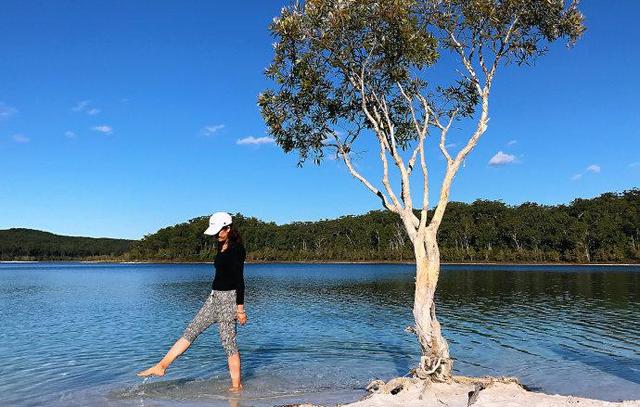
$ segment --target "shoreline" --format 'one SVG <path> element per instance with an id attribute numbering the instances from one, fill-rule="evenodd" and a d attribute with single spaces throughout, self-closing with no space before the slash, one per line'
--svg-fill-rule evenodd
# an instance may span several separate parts
<path id="1" fill-rule="evenodd" d="M 74 259 L 70 260 L 1 260 L 0 264 L 18 264 L 41 263 L 68 263 L 91 264 L 214 264 L 213 260 L 209 261 L 149 260 L 132 261 L 116 260 L 91 260 Z M 441 266 L 574 266 L 597 267 L 640 267 L 640 263 L 567 263 L 563 262 L 553 263 L 543 262 L 539 263 L 487 262 L 442 262 Z M 245 261 L 245 264 L 336 264 L 372 265 L 381 264 L 413 265 L 416 262 L 394 261 L 339 261 Z"/>

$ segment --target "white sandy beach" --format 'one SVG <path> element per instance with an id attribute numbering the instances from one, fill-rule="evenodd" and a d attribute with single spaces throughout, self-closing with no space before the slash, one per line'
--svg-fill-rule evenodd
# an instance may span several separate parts
<path id="1" fill-rule="evenodd" d="M 570 396 L 551 395 L 528 391 L 516 383 L 497 383 L 489 385 L 478 393 L 474 400 L 470 400 L 470 396 L 475 390 L 475 384 L 451 384 L 435 383 L 425 388 L 422 384 L 415 385 L 401 391 L 395 395 L 387 394 L 375 394 L 364 400 L 346 405 L 352 407 L 406 407 L 410 406 L 421 407 L 465 407 L 469 406 L 480 407 L 496 406 L 505 407 L 540 407 L 581 406 L 585 407 L 608 406 L 640 406 L 640 400 L 620 402 L 616 403 Z"/>
<path id="2" fill-rule="evenodd" d="M 640 407 L 640 400 L 609 402 L 572 396 L 552 395 L 524 390 L 522 386 L 516 383 L 495 382 L 479 386 L 470 381 L 459 383 L 432 383 L 426 384 L 417 380 L 407 379 L 401 389 L 395 394 L 383 392 L 373 393 L 359 401 L 343 405 L 343 407 L 482 407 L 573 407 Z M 309 404 L 303 404 L 298 407 L 322 407 Z"/>

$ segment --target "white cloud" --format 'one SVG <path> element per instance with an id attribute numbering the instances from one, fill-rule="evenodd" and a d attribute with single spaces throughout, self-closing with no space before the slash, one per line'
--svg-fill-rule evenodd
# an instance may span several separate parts
<path id="1" fill-rule="evenodd" d="M 501 151 L 500 151 L 494 155 L 489 161 L 488 164 L 492 166 L 497 166 L 511 164 L 516 162 L 516 157 L 513 155 L 505 153 Z"/>
<path id="2" fill-rule="evenodd" d="M 78 102 L 75 106 L 71 108 L 72 111 L 77 112 L 83 112 L 89 105 L 90 101 L 88 100 L 85 100 Z"/>
<path id="3" fill-rule="evenodd" d="M 77 135 L 72 131 L 66 131 L 64 134 L 66 138 L 73 139 L 77 138 Z"/>
<path id="4" fill-rule="evenodd" d="M 272 138 L 267 136 L 263 137 L 256 138 L 252 136 L 251 136 L 240 139 L 238 139 L 236 143 L 240 145 L 257 145 L 264 144 L 273 143 L 276 141 Z"/>
<path id="5" fill-rule="evenodd" d="M 206 137 L 212 136 L 214 134 L 225 127 L 225 125 L 223 124 L 218 124 L 216 125 L 208 125 L 206 126 L 201 130 L 201 134 Z"/>
<path id="6" fill-rule="evenodd" d="M 601 172 L 601 168 L 599 165 L 593 164 L 589 166 L 586 169 L 587 172 L 595 173 L 599 173 Z"/>
<path id="7" fill-rule="evenodd" d="M 22 134 L 14 134 L 12 137 L 13 141 L 17 143 L 24 144 L 30 142 L 30 138 Z"/>
<path id="8" fill-rule="evenodd" d="M 90 129 L 92 130 L 103 133 L 104 134 L 111 134 L 113 130 L 112 127 L 111 127 L 107 125 L 102 125 L 98 126 L 95 126 Z"/>
<path id="9" fill-rule="evenodd" d="M 596 164 L 592 164 L 587 167 L 582 173 L 575 174 L 571 179 L 571 180 L 576 181 L 582 179 L 586 174 L 591 173 L 595 173 L 593 174 L 599 173 L 601 172 L 601 168 L 600 166 Z"/>
<path id="10" fill-rule="evenodd" d="M 634 163 L 630 163 L 629 166 L 631 168 L 640 168 L 640 162 L 632 162 Z"/>
<path id="11" fill-rule="evenodd" d="M 515 140 L 510 140 L 507 144 L 507 146 L 512 146 L 516 144 L 517 142 L 517 140 L 513 139 Z"/>
<path id="12" fill-rule="evenodd" d="M 451 148 L 454 148 L 458 145 L 455 143 L 449 143 L 444 146 L 448 149 Z"/>
<path id="13" fill-rule="evenodd" d="M 72 111 L 81 113 L 85 113 L 89 115 L 96 115 L 100 113 L 102 109 L 96 108 L 97 107 L 91 105 L 91 101 L 89 100 L 85 100 L 78 102 L 75 106 L 71 108 Z"/>
<path id="14" fill-rule="evenodd" d="M 17 113 L 17 109 L 16 109 L 1 102 L 0 103 L 0 120 L 7 119 L 16 113 Z"/>

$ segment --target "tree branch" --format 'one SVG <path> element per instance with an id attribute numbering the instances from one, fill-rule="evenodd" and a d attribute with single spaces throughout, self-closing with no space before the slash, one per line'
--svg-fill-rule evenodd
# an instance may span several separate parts
<path id="1" fill-rule="evenodd" d="M 340 141 L 337 135 L 333 131 L 333 135 L 336 141 L 339 152 L 342 156 L 343 160 L 347 166 L 351 174 L 362 183 L 371 191 L 380 198 L 384 207 L 394 213 L 399 213 L 399 207 L 390 203 L 384 194 L 378 189 L 374 186 L 357 171 L 353 166 L 350 158 L 349 157 L 349 152 L 345 148 L 345 147 Z"/>
<path id="2" fill-rule="evenodd" d="M 509 48 L 510 46 L 509 41 L 515 27 L 520 17 L 515 16 L 513 21 L 506 33 L 504 38 L 501 42 L 500 48 L 498 52 L 496 53 L 492 67 L 490 71 L 487 75 L 487 83 L 490 85 L 496 70 L 499 62 L 502 57 Z"/>
<path id="3" fill-rule="evenodd" d="M 447 30 L 456 50 L 460 56 L 462 60 L 463 64 L 471 76 L 471 79 L 479 93 L 483 92 L 482 91 L 482 87 L 479 80 L 474 68 L 469 60 L 466 56 L 463 45 L 456 39 L 455 34 L 451 31 Z"/>
<path id="4" fill-rule="evenodd" d="M 424 137 L 420 143 L 420 161 L 423 173 L 423 200 L 421 213 L 420 220 L 418 227 L 418 233 L 423 233 L 427 220 L 429 204 L 429 184 L 428 169 L 426 164 L 424 148 Z"/>
<path id="5" fill-rule="evenodd" d="M 413 209 L 412 198 L 411 199 L 409 174 L 408 174 L 402 158 L 398 152 L 395 136 L 395 130 L 390 117 L 388 106 L 384 97 L 381 100 L 381 106 L 389 131 L 388 133 L 391 141 L 391 145 L 387 144 L 395 163 L 399 170 L 401 175 L 401 196 L 406 208 Z"/>
<path id="6" fill-rule="evenodd" d="M 420 94 L 416 95 L 421 102 L 424 110 L 424 118 L 422 127 L 419 125 L 413 104 L 413 100 L 404 90 L 400 83 L 397 83 L 401 93 L 408 103 L 416 130 L 418 134 L 418 142 L 409 162 L 408 174 L 409 176 L 414 165 L 417 153 L 420 152 L 420 161 L 423 174 L 423 200 L 421 216 L 417 224 L 414 219 L 414 225 L 418 230 L 418 234 L 425 227 L 429 202 L 429 184 L 428 169 L 426 163 L 424 151 L 424 144 L 426 137 L 429 124 L 430 110 L 427 100 Z M 413 217 L 417 219 L 412 213 Z"/>
<path id="7" fill-rule="evenodd" d="M 452 31 L 448 31 L 457 51 L 461 58 L 463 64 L 473 79 L 475 83 L 482 100 L 482 111 L 475 130 L 472 136 L 468 141 L 464 148 L 460 150 L 453 161 L 448 166 L 442 183 L 438 205 L 429 226 L 436 231 L 441 223 L 448 200 L 452 181 L 462 162 L 477 143 L 479 139 L 486 131 L 488 122 L 488 105 L 490 89 L 492 84 L 492 80 L 500 60 L 509 48 L 509 41 L 516 25 L 518 21 L 518 16 L 516 16 L 507 31 L 501 42 L 500 48 L 496 54 L 490 71 L 487 74 L 483 60 L 481 60 L 481 64 L 486 74 L 484 87 L 481 87 L 472 65 L 465 55 L 464 49 L 461 43 L 457 41 Z M 446 127 L 436 124 L 441 130 L 441 150 L 442 152 L 443 141 L 442 134 L 446 137 L 446 133 L 451 124 L 451 119 L 449 123 Z"/>
<path id="8" fill-rule="evenodd" d="M 384 151 L 385 143 L 385 138 L 383 130 L 380 127 L 379 118 L 379 114 L 376 113 L 377 119 L 373 117 L 367 105 L 367 100 L 366 89 L 364 80 L 366 64 L 368 60 L 366 60 L 362 66 L 359 81 L 359 87 L 356 87 L 359 91 L 361 95 L 361 100 L 362 108 L 367 118 L 371 124 L 381 146 L 381 158 L 383 165 L 383 184 L 395 207 L 400 208 L 401 206 L 391 186 L 388 175 L 388 165 L 386 155 Z"/>
<path id="9" fill-rule="evenodd" d="M 439 145 L 440 150 L 447 161 L 447 165 L 451 165 L 452 159 L 446 147 L 446 138 L 449 130 L 458 113 L 458 109 L 455 109 L 449 116 L 449 120 L 446 126 L 442 125 L 437 115 L 433 115 L 434 119 L 433 120 L 434 125 L 440 129 L 441 133 Z"/>
<path id="10" fill-rule="evenodd" d="M 366 60 L 362 67 L 359 82 L 359 91 L 361 95 L 362 107 L 365 114 L 372 126 L 381 146 L 381 151 L 380 155 L 383 162 L 384 175 L 383 178 L 383 183 L 391 199 L 398 208 L 402 207 L 394 193 L 388 177 L 388 165 L 385 150 L 390 150 L 395 163 L 401 173 L 401 185 L 402 187 L 401 196 L 406 208 L 412 209 L 409 181 L 403 162 L 396 149 L 391 147 L 388 141 L 384 130 L 380 125 L 383 119 L 374 104 L 373 115 L 367 105 L 367 93 L 364 79 L 366 64 Z M 386 105 L 381 105 L 375 92 L 372 92 L 373 97 L 377 100 L 379 107 L 385 107 L 383 112 L 389 123 L 391 123 Z M 393 130 L 393 126 L 389 125 L 391 133 Z"/>
<path id="11" fill-rule="evenodd" d="M 412 97 L 408 96 L 401 84 L 397 81 L 397 85 L 401 93 L 406 100 L 410 109 L 414 125 L 419 138 L 418 142 L 408 162 L 407 171 L 408 175 L 410 175 L 415 164 L 416 158 L 421 146 L 424 142 L 427 133 L 429 122 L 429 109 L 425 99 L 420 94 L 419 97 L 423 104 L 424 112 L 424 120 L 421 128 L 416 115 Z"/>
<path id="12" fill-rule="evenodd" d="M 447 205 L 452 181 L 459 168 L 459 167 L 470 151 L 474 148 L 482 134 L 486 131 L 488 120 L 488 106 L 489 90 L 487 89 L 482 92 L 482 112 L 477 124 L 476 130 L 463 149 L 460 150 L 451 164 L 447 167 L 441 188 L 438 204 L 431 221 L 429 227 L 437 231 L 443 217 Z"/>

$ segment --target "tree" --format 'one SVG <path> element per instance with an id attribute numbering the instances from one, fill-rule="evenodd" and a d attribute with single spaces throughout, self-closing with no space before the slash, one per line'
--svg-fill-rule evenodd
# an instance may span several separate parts
<path id="1" fill-rule="evenodd" d="M 525 64 L 544 54 L 548 43 L 564 37 L 572 45 L 584 32 L 583 19 L 575 1 L 567 6 L 560 0 L 309 0 L 282 9 L 269 28 L 276 39 L 273 60 L 265 73 L 276 85 L 260 94 L 258 103 L 270 133 L 285 152 L 298 151 L 301 165 L 311 156 L 318 165 L 328 150 L 344 162 L 350 173 L 380 199 L 383 207 L 399 216 L 413 246 L 416 262 L 416 280 L 413 313 L 422 356 L 415 373 L 420 377 L 445 380 L 451 376 L 452 361 L 436 315 L 434 297 L 440 269 L 440 256 L 437 235 L 448 202 L 452 182 L 461 165 L 486 130 L 489 118 L 489 96 L 496 72 L 503 63 Z M 382 169 L 381 190 L 366 178 L 353 165 L 354 143 L 363 135 L 370 134 L 377 138 Z M 433 214 L 429 216 L 429 180 L 424 141 L 432 135 L 447 164 Z M 473 127 L 464 146 L 455 155 L 448 152 L 447 137 L 453 123 L 460 120 L 472 121 Z M 445 59 L 453 60 L 462 74 L 451 82 L 439 84 L 429 74 Z M 422 208 L 415 214 L 411 192 L 410 177 L 418 159 L 422 173 Z M 389 171 L 389 157 L 399 173 L 401 189 L 399 197 L 392 187 Z"/>

